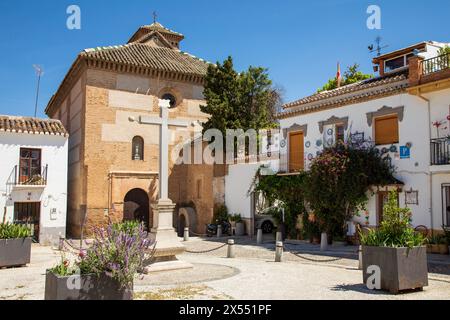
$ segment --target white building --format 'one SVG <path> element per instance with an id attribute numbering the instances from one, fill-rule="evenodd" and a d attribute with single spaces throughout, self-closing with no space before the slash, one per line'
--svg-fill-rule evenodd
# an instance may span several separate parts
<path id="1" fill-rule="evenodd" d="M 281 133 L 279 138 L 280 158 L 278 165 L 271 168 L 280 174 L 293 174 L 302 170 L 307 170 L 312 160 L 328 145 L 333 145 L 337 139 L 348 139 L 370 141 L 396 168 L 396 177 L 399 181 L 394 185 L 383 188 L 375 188 L 376 194 L 370 197 L 366 210 L 354 218 L 354 222 L 373 227 L 378 225 L 382 219 L 383 206 L 387 198 L 388 190 L 399 189 L 399 203 L 412 209 L 412 225 L 441 231 L 442 225 L 450 226 L 450 71 L 449 67 L 450 55 L 437 57 L 439 51 L 445 44 L 430 41 L 421 43 L 379 56 L 373 60 L 374 70 L 380 72 L 378 77 L 309 96 L 287 104 L 279 115 Z M 252 199 L 243 192 L 248 190 L 259 165 L 251 164 L 230 165 L 226 180 L 226 187 L 225 199 L 230 211 L 239 211 L 247 218 L 251 219 L 254 209 Z M 432 124 L 437 122 L 441 123 L 439 130 Z"/>
<path id="2" fill-rule="evenodd" d="M 438 51 L 444 44 L 433 42 L 423 42 L 413 46 L 385 54 L 374 59 L 374 70 L 379 71 L 378 77 L 317 94 L 286 104 L 284 110 L 280 115 L 280 123 L 286 144 L 280 166 L 284 172 L 292 172 L 307 169 L 310 163 L 325 146 L 334 144 L 337 139 L 365 140 L 375 144 L 377 149 L 396 167 L 396 178 L 403 184 L 382 188 L 377 188 L 375 196 L 370 197 L 367 207 L 354 221 L 369 226 L 377 226 L 382 220 L 383 206 L 387 198 L 387 191 L 393 188 L 399 189 L 399 204 L 410 207 L 412 212 L 412 225 L 417 226 L 422 225 L 434 230 L 441 230 L 441 225 L 450 225 L 450 213 L 447 209 L 450 205 L 450 80 L 449 55 L 437 57 Z M 434 121 L 440 121 L 439 136 L 433 125 Z"/>
<path id="3" fill-rule="evenodd" d="M 68 142 L 68 134 L 60 121 L 8 116 L 0 116 L 0 222 L 28 224 L 32 230 L 35 240 L 44 245 L 57 243 L 59 236 L 65 236 L 66 230 Z"/>

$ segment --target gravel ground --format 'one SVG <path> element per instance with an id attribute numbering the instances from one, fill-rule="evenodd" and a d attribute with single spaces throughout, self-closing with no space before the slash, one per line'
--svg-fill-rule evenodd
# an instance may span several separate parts
<path id="1" fill-rule="evenodd" d="M 362 273 L 357 268 L 358 264 L 355 247 L 333 246 L 325 254 L 320 252 L 318 246 L 300 243 L 286 245 L 291 250 L 301 252 L 303 259 L 285 251 L 282 263 L 274 263 L 274 243 L 266 243 L 262 246 L 257 246 L 247 239 L 237 239 L 235 249 L 236 259 L 226 259 L 226 247 L 203 254 L 186 253 L 178 258 L 192 263 L 195 268 L 191 270 L 152 274 L 135 280 L 136 299 L 244 299 L 258 299 L 262 300 L 281 299 L 441 299 L 450 300 L 450 276 L 446 274 L 450 266 L 450 256 L 431 257 L 432 265 L 438 266 L 437 273 L 433 269 L 429 276 L 429 285 L 421 292 L 394 295 L 368 290 L 362 284 Z M 55 265 L 60 260 L 60 252 L 33 244 L 31 264 L 26 268 L 0 269 L 0 300 L 5 299 L 17 300 L 22 299 L 40 300 L 44 298 L 45 270 Z M 227 239 L 202 239 L 194 238 L 185 243 L 188 251 L 201 251 L 214 249 L 220 246 Z M 335 261 L 325 262 L 315 262 L 310 260 L 329 260 L 341 256 L 346 258 Z"/>

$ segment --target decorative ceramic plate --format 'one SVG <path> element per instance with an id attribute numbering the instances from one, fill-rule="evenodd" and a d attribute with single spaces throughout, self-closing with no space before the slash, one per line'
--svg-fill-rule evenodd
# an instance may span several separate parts
<path id="1" fill-rule="evenodd" d="M 305 144 L 305 147 L 308 148 L 311 146 L 310 140 L 309 142 L 308 140 Z"/>
<path id="2" fill-rule="evenodd" d="M 308 157 L 307 157 L 309 161 L 313 160 L 314 158 L 313 154 L 309 153 L 311 154 L 308 154 Z"/>
<path id="3" fill-rule="evenodd" d="M 316 141 L 316 146 L 318 147 L 322 146 L 322 139 L 321 141 L 320 139 Z"/>
<path id="4" fill-rule="evenodd" d="M 389 151 L 393 153 L 397 152 L 397 147 L 394 145 L 392 145 L 389 150 Z"/>
<path id="5" fill-rule="evenodd" d="M 284 139 L 280 141 L 280 147 L 282 148 L 286 147 L 286 143 L 287 144 L 285 139 Z"/>
<path id="6" fill-rule="evenodd" d="M 327 134 L 330 136 L 333 135 L 333 129 L 331 128 L 327 130 Z"/>

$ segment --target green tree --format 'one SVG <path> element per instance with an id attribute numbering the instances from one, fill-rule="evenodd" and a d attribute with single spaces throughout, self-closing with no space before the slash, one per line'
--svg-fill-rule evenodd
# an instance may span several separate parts
<path id="1" fill-rule="evenodd" d="M 439 49 L 438 54 L 439 55 L 441 55 L 450 54 L 450 46 L 446 45 L 445 46 Z"/>
<path id="2" fill-rule="evenodd" d="M 321 155 L 314 159 L 305 179 L 304 196 L 311 209 L 315 214 L 321 226 L 321 230 L 330 234 L 336 234 L 342 231 L 346 221 L 347 221 L 360 210 L 363 209 L 368 199 L 368 193 L 372 185 L 386 185 L 394 181 L 392 174 L 394 170 L 389 163 L 383 160 L 375 148 L 361 148 L 342 144 L 338 144 L 330 148 L 325 149 Z"/>
<path id="3" fill-rule="evenodd" d="M 347 68 L 348 69 L 344 72 L 343 77 L 341 80 L 341 86 L 343 86 L 358 82 L 364 80 L 372 78 L 373 76 L 369 74 L 365 74 L 359 70 L 359 64 L 355 63 Z M 337 87 L 337 79 L 335 78 L 331 78 L 322 88 L 318 89 L 318 92 L 326 91 L 336 89 Z"/>
<path id="4" fill-rule="evenodd" d="M 249 129 L 254 129 L 271 128 L 276 127 L 274 115 L 281 99 L 280 92 L 273 87 L 266 69 L 259 67 L 249 67 L 247 71 L 239 73 L 234 70 L 232 57 L 228 57 L 224 62 L 209 66 L 206 77 L 205 82 L 204 94 L 206 102 L 206 106 L 201 106 L 201 111 L 210 115 L 209 120 L 203 124 L 204 131 L 211 129 L 218 129 L 225 134 L 226 129 L 242 129 L 245 131 Z"/>

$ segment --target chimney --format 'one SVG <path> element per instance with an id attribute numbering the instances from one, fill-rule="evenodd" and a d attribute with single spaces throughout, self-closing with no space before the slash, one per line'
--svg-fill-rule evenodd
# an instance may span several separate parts
<path id="1" fill-rule="evenodd" d="M 408 75 L 409 81 L 409 86 L 412 87 L 420 84 L 423 68 L 422 61 L 423 63 L 424 58 L 418 55 L 414 55 L 408 59 L 409 67 L 409 77 Z"/>

